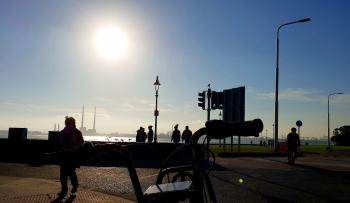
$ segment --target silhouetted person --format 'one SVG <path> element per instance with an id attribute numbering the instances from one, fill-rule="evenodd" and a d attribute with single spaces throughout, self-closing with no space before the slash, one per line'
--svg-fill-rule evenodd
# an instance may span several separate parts
<path id="1" fill-rule="evenodd" d="M 287 136 L 287 143 L 288 151 L 293 152 L 294 152 L 295 156 L 296 158 L 297 156 L 297 150 L 299 145 L 300 147 L 300 138 L 298 134 L 296 133 L 296 129 L 294 126 L 292 129 L 291 127 L 291 131 Z"/>
<path id="2" fill-rule="evenodd" d="M 140 127 L 139 130 L 135 131 L 137 132 L 136 137 L 136 142 L 142 142 L 142 131 L 143 127 Z"/>
<path id="3" fill-rule="evenodd" d="M 149 125 L 148 128 L 148 133 L 147 138 L 148 136 L 148 142 L 151 143 L 153 142 L 153 134 L 152 125 Z"/>
<path id="4" fill-rule="evenodd" d="M 186 125 L 185 129 L 182 134 L 182 143 L 184 140 L 187 145 L 189 143 L 192 136 L 192 131 L 188 129 L 190 128 L 187 126 Z"/>
<path id="5" fill-rule="evenodd" d="M 147 137 L 147 133 L 146 135 L 145 130 L 143 127 L 140 127 L 138 131 L 137 129 L 136 142 L 145 142 Z"/>
<path id="6" fill-rule="evenodd" d="M 177 123 L 174 127 L 174 130 L 172 134 L 171 141 L 171 142 L 178 143 L 179 143 L 180 139 L 180 131 L 178 129 L 178 125 Z"/>
<path id="7" fill-rule="evenodd" d="M 145 142 L 147 138 L 147 135 L 145 131 L 145 128 L 142 128 L 141 135 L 141 142 Z"/>
<path id="8" fill-rule="evenodd" d="M 60 166 L 60 172 L 61 192 L 57 194 L 61 198 L 66 197 L 68 190 L 68 177 L 70 178 L 72 186 L 71 196 L 75 196 L 78 188 L 78 179 L 75 170 L 80 167 L 79 161 L 73 156 L 66 156 L 61 159 Z M 60 133 L 60 140 L 63 150 L 72 149 L 84 143 L 84 140 L 81 132 L 76 128 L 75 121 L 74 117 L 65 117 L 65 127 Z"/>

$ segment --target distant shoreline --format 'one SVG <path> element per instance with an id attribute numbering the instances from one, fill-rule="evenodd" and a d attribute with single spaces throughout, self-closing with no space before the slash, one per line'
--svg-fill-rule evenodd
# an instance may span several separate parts
<path id="1" fill-rule="evenodd" d="M 136 140 L 136 134 L 135 136 L 131 135 L 125 135 L 119 134 L 121 135 L 84 135 L 85 142 L 86 141 L 91 141 L 112 142 L 135 142 Z M 260 141 L 266 141 L 266 137 L 241 137 L 241 144 L 251 144 L 251 140 L 254 144 L 260 144 Z M 320 145 L 326 144 L 329 142 L 325 139 L 313 139 L 311 140 L 301 139 L 302 144 L 307 144 L 305 143 Z M 26 139 L 37 140 L 48 140 L 48 135 L 46 134 L 28 134 Z M 170 143 L 171 137 L 170 139 L 170 136 L 163 137 L 165 136 L 158 136 L 158 142 L 165 143 Z M 7 139 L 9 135 L 0 134 L 0 139 Z M 211 144 L 219 144 L 220 140 L 211 140 Z M 238 143 L 238 139 L 237 137 L 233 137 L 233 144 L 237 144 Z M 231 142 L 231 138 L 229 137 L 230 138 L 226 138 L 226 144 L 230 144 Z M 280 138 L 280 142 L 285 142 L 285 140 L 281 139 Z M 269 141 L 272 138 L 268 138 Z M 221 140 L 221 144 L 222 142 L 223 144 L 223 140 Z"/>

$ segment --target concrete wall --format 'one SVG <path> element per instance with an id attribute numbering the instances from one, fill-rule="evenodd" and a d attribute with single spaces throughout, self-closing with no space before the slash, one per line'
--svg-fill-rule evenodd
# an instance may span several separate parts
<path id="1" fill-rule="evenodd" d="M 46 155 L 44 153 L 58 151 L 59 149 L 57 145 L 53 140 L 18 140 L 0 139 L 0 154 L 1 152 L 0 161 L 3 162 L 16 162 L 40 164 L 58 164 L 59 160 Z M 113 145 L 128 145 L 128 148 L 135 160 L 136 165 L 139 167 L 159 167 L 166 157 L 178 147 L 183 144 L 163 143 L 127 143 L 113 143 Z M 107 153 L 102 153 L 102 155 L 98 155 L 88 156 L 81 161 L 83 165 L 119 166 L 124 164 L 125 160 L 124 156 L 117 152 L 111 152 Z M 191 157 L 191 151 L 188 149 L 179 151 L 174 157 L 173 161 L 185 160 Z M 98 145 L 108 143 L 102 142 L 93 142 Z"/>

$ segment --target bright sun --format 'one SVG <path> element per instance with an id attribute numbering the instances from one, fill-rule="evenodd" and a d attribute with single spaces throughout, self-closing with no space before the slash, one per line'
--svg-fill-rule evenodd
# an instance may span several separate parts
<path id="1" fill-rule="evenodd" d="M 95 39 L 95 43 L 98 53 L 102 56 L 108 59 L 117 59 L 122 57 L 126 52 L 128 48 L 128 40 L 126 35 L 124 31 L 116 27 L 108 26 L 110 27 L 104 27 L 99 29 L 96 33 Z"/>

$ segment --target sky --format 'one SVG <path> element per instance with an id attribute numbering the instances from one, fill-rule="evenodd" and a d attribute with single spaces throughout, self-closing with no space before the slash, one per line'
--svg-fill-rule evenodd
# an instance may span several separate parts
<path id="1" fill-rule="evenodd" d="M 279 136 L 285 136 L 298 119 L 302 121 L 301 137 L 321 137 L 327 135 L 327 109 L 328 95 L 337 91 L 345 94 L 330 96 L 330 129 L 350 124 L 350 88 L 349 84 L 350 68 L 350 11 L 350 2 L 345 0 L 327 1 L 319 0 L 298 1 L 257 0 L 189 1 L 185 0 L 173 1 L 150 0 L 146 1 L 29 1 L 3 0 L 0 5 L 0 129 L 6 130 L 10 127 L 26 127 L 31 131 L 37 130 L 45 132 L 53 129 L 55 124 L 64 125 L 64 116 L 76 117 L 77 125 L 81 125 L 82 106 L 85 106 L 85 127 L 93 128 L 93 108 L 97 108 L 96 128 L 99 133 L 135 133 L 140 126 L 154 125 L 155 93 L 153 84 L 158 74 L 160 83 L 158 102 L 158 132 L 170 132 L 176 123 L 182 132 L 186 124 L 194 131 L 204 126 L 207 115 L 197 104 L 198 92 L 206 90 L 209 83 L 216 92 L 245 85 L 246 91 L 245 120 L 261 118 L 264 124 L 263 135 L 272 136 L 272 127 L 274 120 L 276 49 L 277 27 L 284 23 L 308 17 L 312 21 L 283 27 L 280 32 L 279 69 Z M 96 33 L 104 27 L 117 27 L 125 34 L 127 45 L 120 56 L 113 58 L 103 57 L 96 46 Z M 211 119 L 219 119 L 219 109 L 211 112 Z"/>

